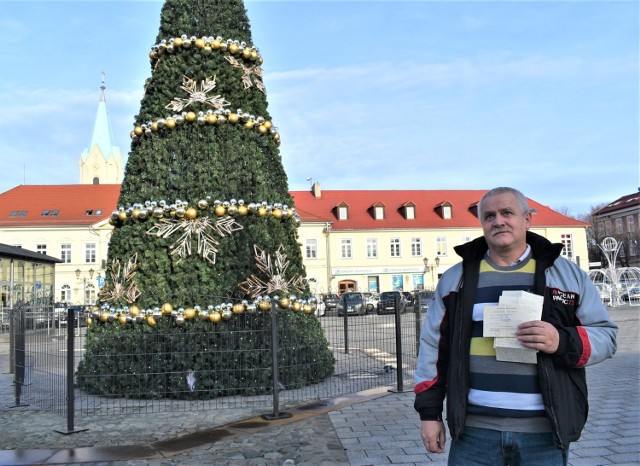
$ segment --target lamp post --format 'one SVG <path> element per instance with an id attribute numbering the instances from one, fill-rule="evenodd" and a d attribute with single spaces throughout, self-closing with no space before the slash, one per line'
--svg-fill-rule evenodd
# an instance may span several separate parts
<path id="1" fill-rule="evenodd" d="M 83 304 L 86 308 L 87 303 L 87 299 L 86 286 L 87 279 L 86 276 L 83 276 Z M 92 280 L 95 270 L 92 268 L 88 270 L 89 277 L 89 281 L 93 281 Z M 81 274 L 82 274 L 82 272 L 78 267 L 75 272 L 77 279 L 79 279 Z"/>
<path id="2" fill-rule="evenodd" d="M 428 272 L 430 271 L 432 276 L 432 285 L 431 290 L 435 289 L 435 285 L 434 270 L 438 268 L 440 263 L 440 257 L 436 255 L 435 262 L 435 266 L 431 265 L 429 265 L 429 259 L 426 257 L 423 258 L 424 268 L 423 281 L 424 283 L 424 275 Z"/>

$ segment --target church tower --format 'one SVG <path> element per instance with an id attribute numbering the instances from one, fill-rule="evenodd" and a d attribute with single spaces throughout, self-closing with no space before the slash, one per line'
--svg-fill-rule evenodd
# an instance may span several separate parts
<path id="1" fill-rule="evenodd" d="M 105 91 L 104 72 L 102 76 L 101 94 L 91 139 L 89 146 L 84 150 L 79 159 L 80 177 L 80 184 L 121 184 L 123 177 L 123 163 L 119 147 L 116 146 L 108 115 L 106 104 Z"/>

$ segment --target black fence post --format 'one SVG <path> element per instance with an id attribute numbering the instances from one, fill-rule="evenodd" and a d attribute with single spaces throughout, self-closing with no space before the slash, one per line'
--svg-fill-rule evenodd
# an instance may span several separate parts
<path id="1" fill-rule="evenodd" d="M 347 304 L 346 300 L 343 295 L 342 299 L 343 313 L 344 311 L 343 322 L 343 327 L 345 354 L 349 354 L 348 321 L 348 311 Z"/>
<path id="2" fill-rule="evenodd" d="M 75 408 L 74 377 L 74 362 L 75 340 L 75 330 L 74 332 L 76 318 L 75 314 L 76 310 L 73 306 L 67 309 L 67 343 L 66 374 L 66 383 L 67 423 L 67 429 L 53 429 L 57 432 L 64 434 L 71 434 L 88 430 L 88 428 L 75 428 L 74 424 Z"/>
<path id="3" fill-rule="evenodd" d="M 400 305 L 400 296 L 396 294 L 394 302 L 395 328 L 396 352 L 396 360 L 397 386 L 396 390 L 389 390 L 395 392 L 402 393 L 404 384 L 403 377 L 402 341 L 402 335 Z"/>
<path id="4" fill-rule="evenodd" d="M 278 351 L 278 340 L 277 317 L 277 303 L 272 303 L 271 316 L 271 337 L 272 359 L 272 373 L 273 407 L 273 412 L 270 414 L 265 414 L 261 416 L 267 420 L 274 420 L 293 417 L 290 413 L 279 411 L 279 374 L 278 359 L 277 355 Z"/>
<path id="5" fill-rule="evenodd" d="M 415 352 L 416 356 L 419 354 L 420 340 L 422 318 L 421 314 L 422 302 L 421 295 L 417 294 L 416 298 L 414 300 L 414 305 L 415 327 L 415 335 L 416 347 Z"/>
<path id="6" fill-rule="evenodd" d="M 14 384 L 15 403 L 12 405 L 5 405 L 10 408 L 15 407 L 28 406 L 29 404 L 21 402 L 22 392 L 22 387 L 24 386 L 25 378 L 26 353 L 25 322 L 26 318 L 25 313 L 25 308 L 22 306 L 12 309 L 10 329 L 13 346 L 11 356 L 13 362 Z"/>

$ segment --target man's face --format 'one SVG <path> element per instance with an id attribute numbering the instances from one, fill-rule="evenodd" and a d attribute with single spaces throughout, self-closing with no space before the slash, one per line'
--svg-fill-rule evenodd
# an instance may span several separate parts
<path id="1" fill-rule="evenodd" d="M 500 252 L 507 252 L 513 250 L 524 250 L 526 243 L 526 233 L 530 225 L 531 216 L 529 212 L 523 213 L 517 202 L 516 196 L 510 193 L 504 193 L 488 197 L 483 203 L 483 212 L 481 212 L 481 219 L 484 236 L 491 251 Z"/>

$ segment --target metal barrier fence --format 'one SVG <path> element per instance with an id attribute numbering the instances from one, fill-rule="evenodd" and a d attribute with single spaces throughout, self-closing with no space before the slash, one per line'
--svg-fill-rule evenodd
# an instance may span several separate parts
<path id="1" fill-rule="evenodd" d="M 68 420 L 68 431 L 72 431 L 75 417 L 130 413 L 169 412 L 204 410 L 241 409 L 249 416 L 270 413 L 276 418 L 284 409 L 316 401 L 320 402 L 342 395 L 379 387 L 386 387 L 400 391 L 410 390 L 417 359 L 419 333 L 425 312 L 424 306 L 418 303 L 413 307 L 407 307 L 406 312 L 392 314 L 338 315 L 335 311 L 311 318 L 318 318 L 335 360 L 333 375 L 301 388 L 292 388 L 274 378 L 278 383 L 270 393 L 255 395 L 244 393 L 207 399 L 190 396 L 187 374 L 168 374 L 185 377 L 185 396 L 170 396 L 159 391 L 154 397 L 139 398 L 119 393 L 103 396 L 88 394 L 74 384 L 75 371 L 83 359 L 87 328 L 86 323 L 76 319 L 75 312 L 69 310 L 69 322 L 47 320 L 38 315 L 38 324 L 13 326 L 14 337 L 20 344 L 14 349 L 16 405 L 28 404 L 66 416 Z M 280 335 L 277 341 L 280 352 L 280 368 L 291 369 L 312 362 L 295 357 L 304 349 L 287 346 L 287 335 Z M 249 329 L 250 333 L 265 332 L 272 336 L 270 327 Z M 236 357 L 241 365 L 242 356 L 238 354 L 226 354 L 222 351 L 219 357 Z M 14 317 L 24 323 L 25 314 L 18 311 Z M 267 367 L 256 367 L 255 370 L 274 370 L 273 363 Z M 127 373 L 116 373 L 108 377 L 127 377 Z M 196 392 L 198 377 L 206 375 L 194 372 Z M 304 348 L 306 354 L 313 354 L 313 348 Z M 279 324 L 276 312 L 271 320 Z M 66 326 L 75 321 L 74 327 Z"/>

